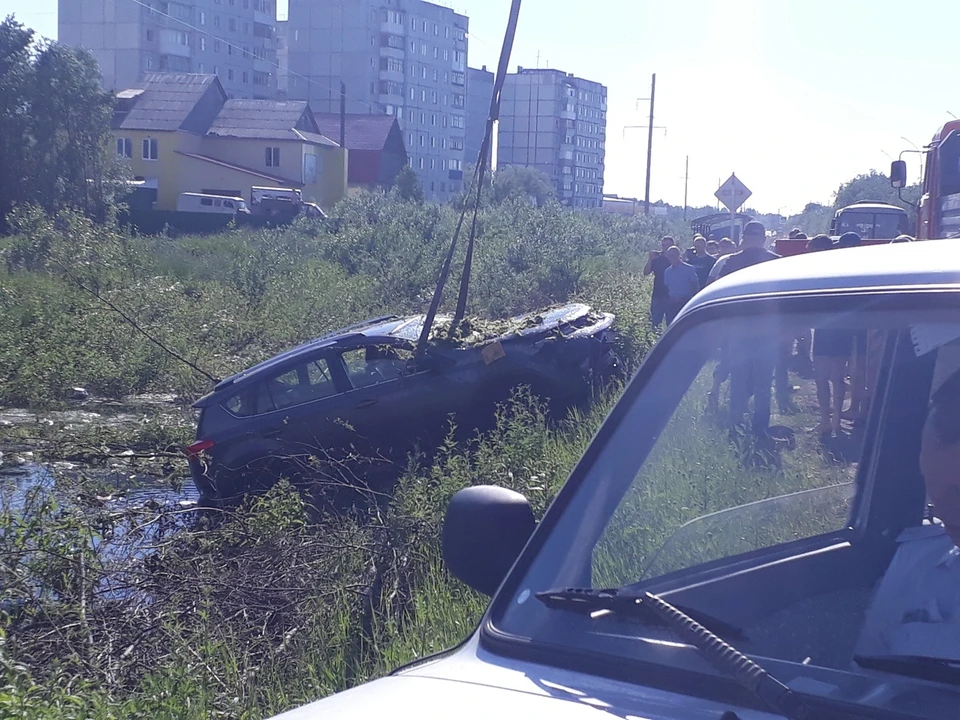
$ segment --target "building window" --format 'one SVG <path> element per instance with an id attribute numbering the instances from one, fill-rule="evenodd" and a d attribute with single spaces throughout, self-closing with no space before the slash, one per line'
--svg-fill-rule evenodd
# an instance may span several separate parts
<path id="1" fill-rule="evenodd" d="M 213 45 L 213 50 L 216 54 L 217 53 L 221 52 L 221 44 L 219 40 L 215 38 Z"/>
<path id="2" fill-rule="evenodd" d="M 433 27 L 433 32 L 434 36 L 438 36 L 439 34 L 439 25 L 435 23 Z"/>
<path id="3" fill-rule="evenodd" d="M 426 91 L 425 89 L 421 89 L 421 102 L 426 102 Z"/>
<path id="4" fill-rule="evenodd" d="M 228 56 L 232 56 L 234 53 L 234 48 L 233 46 L 228 44 L 227 47 L 227 52 Z"/>
<path id="5" fill-rule="evenodd" d="M 425 166 L 425 162 L 423 157 L 420 157 L 418 160 L 419 169 L 423 170 Z"/>
<path id="6" fill-rule="evenodd" d="M 199 23 L 202 26 L 206 25 L 205 24 L 205 12 L 203 11 L 199 11 L 198 15 Z"/>
<path id="7" fill-rule="evenodd" d="M 232 68 L 228 68 L 227 74 L 228 78 L 229 81 L 233 81 L 235 78 L 235 73 L 233 69 Z"/>
<path id="8" fill-rule="evenodd" d="M 198 63 L 198 73 L 200 74 L 204 74 L 205 72 L 205 67 L 204 63 L 200 62 L 202 63 Z"/>
<path id="9" fill-rule="evenodd" d="M 432 113 L 431 118 L 431 125 L 435 127 L 436 127 L 437 123 L 437 115 Z"/>
<path id="10" fill-rule="evenodd" d="M 200 38 L 200 50 L 202 51 L 206 51 L 206 38 L 202 35 Z"/>
<path id="11" fill-rule="evenodd" d="M 409 133 L 409 141 L 408 143 L 409 147 L 413 147 L 415 144 L 415 137 L 413 133 Z"/>
<path id="12" fill-rule="evenodd" d="M 445 39 L 449 39 L 450 36 L 449 27 L 445 27 L 445 31 L 444 36 L 445 34 Z"/>
<path id="13" fill-rule="evenodd" d="M 214 18 L 214 27 L 216 28 L 220 28 L 221 26 L 221 20 L 219 15 L 215 15 Z"/>
<path id="14" fill-rule="evenodd" d="M 232 32 L 236 32 L 237 27 L 235 18 L 229 18 L 228 21 L 228 29 Z"/>
<path id="15" fill-rule="evenodd" d="M 242 74 L 242 82 L 246 84 L 247 83 L 249 83 L 249 76 L 247 71 L 243 71 Z"/>
<path id="16" fill-rule="evenodd" d="M 117 138 L 116 143 L 116 151 L 118 156 L 128 158 L 132 158 L 132 140 L 129 138 Z"/>
<path id="17" fill-rule="evenodd" d="M 432 91 L 431 98 L 432 104 L 436 105 L 438 102 L 438 95 L 436 91 Z"/>
<path id="18" fill-rule="evenodd" d="M 416 88 L 414 87 L 410 87 L 410 91 L 409 93 L 411 102 L 416 100 Z"/>
<path id="19" fill-rule="evenodd" d="M 147 70 L 153 69 L 153 59 L 152 55 L 147 54 L 145 60 L 145 65 Z"/>
<path id="20" fill-rule="evenodd" d="M 265 163 L 266 167 L 280 167 L 280 147 L 267 147 L 265 150 Z"/>
<path id="21" fill-rule="evenodd" d="M 430 141 L 431 148 L 436 148 L 436 136 L 431 136 Z"/>
<path id="22" fill-rule="evenodd" d="M 154 33 L 152 29 L 147 29 L 146 32 L 146 39 L 149 43 L 154 41 Z"/>
<path id="23" fill-rule="evenodd" d="M 464 117 L 461 115 L 453 115 L 451 123 L 453 128 L 464 129 Z"/>
<path id="24" fill-rule="evenodd" d="M 154 161 L 158 159 L 158 139 L 144 138 L 142 141 L 142 159 Z"/>
<path id="25" fill-rule="evenodd" d="M 420 47 L 420 54 L 423 56 L 427 56 L 427 45 L 423 42 Z"/>
<path id="26" fill-rule="evenodd" d="M 434 59 L 439 59 L 439 48 L 435 46 L 434 45 L 433 51 L 433 55 Z"/>
<path id="27" fill-rule="evenodd" d="M 416 53 L 417 49 L 417 45 L 416 41 L 411 41 L 410 46 L 410 50 L 412 53 Z"/>
<path id="28" fill-rule="evenodd" d="M 430 162 L 430 169 L 432 170 L 436 169 L 436 159 L 431 157 Z"/>
<path id="29" fill-rule="evenodd" d="M 424 148 L 425 144 L 425 135 L 421 134 L 420 133 L 419 140 L 419 146 Z"/>

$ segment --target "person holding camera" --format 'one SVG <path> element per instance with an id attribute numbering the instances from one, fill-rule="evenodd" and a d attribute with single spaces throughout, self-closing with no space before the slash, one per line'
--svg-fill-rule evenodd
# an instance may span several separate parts
<path id="1" fill-rule="evenodd" d="M 649 251 L 648 259 L 643 271 L 645 276 L 654 275 L 654 281 L 650 307 L 652 327 L 657 330 L 665 321 L 670 308 L 670 299 L 669 292 L 664 280 L 664 274 L 670 263 L 665 254 L 675 244 L 672 236 L 664 236 L 661 240 L 661 251 Z"/>

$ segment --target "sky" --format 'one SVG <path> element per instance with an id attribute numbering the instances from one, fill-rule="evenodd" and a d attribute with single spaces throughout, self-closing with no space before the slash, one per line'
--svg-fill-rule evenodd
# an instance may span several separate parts
<path id="1" fill-rule="evenodd" d="M 654 142 L 651 199 L 683 205 L 686 160 L 689 156 L 689 205 L 715 205 L 714 190 L 733 172 L 754 192 L 747 205 L 763 212 L 799 213 L 807 202 L 831 203 L 840 183 L 872 169 L 887 171 L 892 157 L 928 142 L 938 127 L 960 112 L 960 92 L 944 92 L 960 63 L 955 38 L 960 26 L 960 4 L 954 0 L 917 0 L 906 5 L 880 0 L 523 0 L 511 67 L 551 67 L 599 82 L 609 87 L 605 192 L 640 198 L 644 196 L 647 130 L 629 128 L 648 124 L 651 75 L 656 72 L 656 113 Z M 438 0 L 443 5 L 470 16 L 469 64 L 496 69 L 510 0 Z M 56 38 L 56 0 L 0 0 L 0 14 L 10 13 L 45 37 Z M 919 180 L 920 162 L 916 155 L 906 155 L 912 181 Z"/>

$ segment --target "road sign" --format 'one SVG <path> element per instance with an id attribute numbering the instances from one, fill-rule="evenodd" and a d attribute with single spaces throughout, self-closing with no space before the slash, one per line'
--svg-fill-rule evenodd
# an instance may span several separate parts
<path id="1" fill-rule="evenodd" d="M 720 186 L 715 195 L 731 212 L 735 212 L 751 197 L 752 193 L 733 173 L 729 179 Z"/>

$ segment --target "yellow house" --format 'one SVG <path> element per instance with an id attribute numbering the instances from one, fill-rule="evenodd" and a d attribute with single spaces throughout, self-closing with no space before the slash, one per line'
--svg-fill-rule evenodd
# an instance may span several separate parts
<path id="1" fill-rule="evenodd" d="M 142 87 L 118 92 L 113 128 L 117 153 L 129 161 L 134 177 L 143 181 L 144 186 L 157 189 L 156 210 L 175 210 L 180 193 L 195 192 L 235 195 L 249 200 L 251 186 L 289 187 L 300 189 L 304 199 L 328 209 L 345 196 L 347 188 L 347 151 L 321 134 L 307 102 L 228 99 L 216 76 L 189 74 L 149 74 Z"/>

